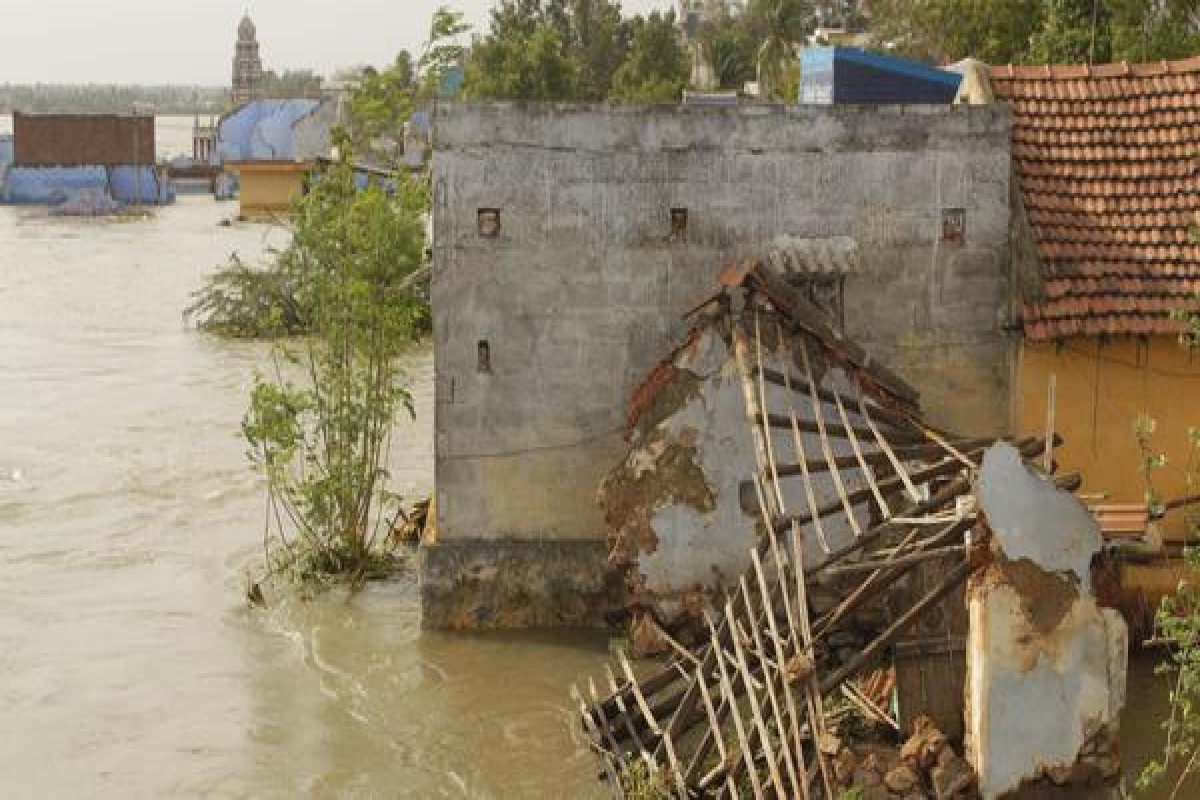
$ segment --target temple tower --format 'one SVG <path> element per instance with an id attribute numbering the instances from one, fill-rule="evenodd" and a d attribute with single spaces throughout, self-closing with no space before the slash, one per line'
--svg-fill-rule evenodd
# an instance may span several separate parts
<path id="1" fill-rule="evenodd" d="M 242 19 L 238 27 L 238 35 L 232 72 L 232 101 L 235 106 L 258 99 L 260 95 L 263 71 L 256 34 L 256 27 L 247 14 Z"/>

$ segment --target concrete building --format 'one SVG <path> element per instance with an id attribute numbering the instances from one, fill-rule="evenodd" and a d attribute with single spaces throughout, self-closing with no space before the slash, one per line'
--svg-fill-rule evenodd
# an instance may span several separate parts
<path id="1" fill-rule="evenodd" d="M 433 171 L 437 544 L 422 551 L 422 601 L 427 628 L 594 624 L 607 606 L 605 526 L 595 499 L 602 476 L 622 457 L 625 406 L 631 391 L 685 330 L 681 315 L 710 295 L 719 266 L 764 251 L 782 238 L 853 238 L 859 255 L 856 269 L 837 284 L 847 333 L 924 392 L 921 403 L 931 421 L 955 429 L 1001 433 L 1010 428 L 1009 171 L 1010 115 L 1000 106 L 639 108 L 451 104 L 437 108 Z"/>
<path id="2" fill-rule="evenodd" d="M 263 70 L 256 33 L 256 28 L 249 16 L 245 15 L 239 24 L 232 69 L 231 99 L 234 107 L 260 98 Z"/>

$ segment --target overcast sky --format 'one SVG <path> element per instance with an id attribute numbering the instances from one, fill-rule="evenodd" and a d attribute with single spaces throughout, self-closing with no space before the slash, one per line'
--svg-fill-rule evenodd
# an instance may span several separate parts
<path id="1" fill-rule="evenodd" d="M 257 26 L 265 68 L 311 68 L 325 74 L 345 65 L 388 63 L 401 48 L 416 49 L 425 39 L 431 12 L 442 3 L 463 11 L 477 30 L 484 25 L 493 0 L 0 0 L 0 14 L 6 34 L 0 44 L 0 83 L 68 82 L 228 84 L 236 29 L 243 12 L 248 9 Z M 625 13 L 673 8 L 673 0 L 623 0 Z"/>

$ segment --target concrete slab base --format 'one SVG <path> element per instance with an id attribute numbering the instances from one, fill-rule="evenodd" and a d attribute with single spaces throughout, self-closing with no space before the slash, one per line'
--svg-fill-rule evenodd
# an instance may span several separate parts
<path id="1" fill-rule="evenodd" d="M 421 547 L 419 560 L 422 628 L 434 630 L 469 630 L 568 627 L 603 627 L 619 586 L 619 579 L 608 570 L 606 544 L 602 541 L 561 541 L 475 539 L 446 541 Z"/>

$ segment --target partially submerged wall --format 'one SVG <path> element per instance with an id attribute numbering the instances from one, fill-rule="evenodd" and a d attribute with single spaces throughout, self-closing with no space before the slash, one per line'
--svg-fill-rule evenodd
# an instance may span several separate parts
<path id="1" fill-rule="evenodd" d="M 1057 490 L 1029 471 L 1009 445 L 997 445 L 987 452 L 982 467 L 978 495 L 993 535 L 994 561 L 972 579 L 968 588 L 970 623 L 968 643 L 968 755 L 977 773 L 984 800 L 1037 791 L 1042 796 L 1076 796 L 1081 787 L 1089 787 L 1087 796 L 1096 796 L 1119 775 L 1118 740 L 1120 713 L 1125 701 L 1127 630 L 1118 611 L 1099 607 L 1091 589 L 1091 561 L 1101 546 L 1101 534 L 1093 518 L 1075 497 Z"/>
<path id="2" fill-rule="evenodd" d="M 857 241 L 863 266 L 845 285 L 846 332 L 926 393 L 922 402 L 933 421 L 975 431 L 1008 429 L 1009 346 L 1003 328 L 1008 313 L 1009 115 L 998 107 L 851 108 L 847 107 L 635 108 L 449 104 L 437 107 L 434 161 L 434 335 L 437 364 L 436 459 L 440 543 L 424 553 L 424 624 L 436 628 L 475 618 L 497 625 L 511 624 L 500 609 L 537 601 L 548 578 L 534 561 L 543 542 L 576 555 L 553 580 L 586 583 L 589 600 L 567 615 L 550 608 L 523 617 L 559 623 L 595 623 L 604 607 L 605 523 L 593 499 L 602 477 L 625 453 L 621 435 L 628 394 L 685 330 L 679 316 L 711 292 L 720 266 L 766 249 L 781 237 L 850 236 Z M 439 566 L 464 560 L 461 551 L 503 549 L 512 568 L 479 580 Z"/>

